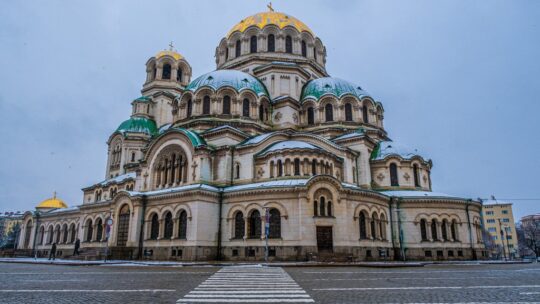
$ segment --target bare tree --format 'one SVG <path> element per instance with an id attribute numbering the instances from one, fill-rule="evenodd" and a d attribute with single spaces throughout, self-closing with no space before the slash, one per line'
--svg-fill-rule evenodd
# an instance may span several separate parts
<path id="1" fill-rule="evenodd" d="M 536 256 L 534 257 L 540 257 L 540 221 L 536 221 L 531 221 L 521 222 L 521 236 L 519 239 L 519 246 L 521 250 L 525 252 L 530 251 Z"/>

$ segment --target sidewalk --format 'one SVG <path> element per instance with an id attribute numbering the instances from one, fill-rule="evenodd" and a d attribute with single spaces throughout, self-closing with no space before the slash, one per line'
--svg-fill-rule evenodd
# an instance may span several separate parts
<path id="1" fill-rule="evenodd" d="M 58 265 L 79 266 L 143 266 L 162 266 L 179 267 L 202 266 L 214 266 L 216 267 L 238 265 L 257 265 L 273 267 L 367 267 L 384 268 L 407 267 L 423 267 L 427 265 L 471 265 L 494 264 L 522 264 L 531 262 L 515 261 L 448 261 L 402 262 L 398 261 L 392 262 L 358 262 L 354 263 L 332 262 L 273 262 L 269 263 L 253 262 L 223 262 L 219 261 L 197 262 L 154 261 L 126 260 L 110 260 L 106 262 L 102 260 L 92 261 L 77 260 L 57 259 L 53 261 L 46 258 L 0 258 L 0 263 L 17 263 Z"/>

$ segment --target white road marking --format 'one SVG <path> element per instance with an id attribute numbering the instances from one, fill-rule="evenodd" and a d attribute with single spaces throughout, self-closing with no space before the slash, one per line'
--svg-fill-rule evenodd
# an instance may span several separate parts
<path id="1" fill-rule="evenodd" d="M 520 294 L 525 295 L 533 295 L 540 294 L 540 292 L 520 292 Z"/>
<path id="2" fill-rule="evenodd" d="M 177 303 L 313 303 L 314 301 L 283 269 L 279 268 L 229 266 L 221 269 L 182 298 L 177 301 Z"/>
<path id="3" fill-rule="evenodd" d="M 317 281 L 364 281 L 387 280 L 453 280 L 476 279 L 489 279 L 498 278 L 500 277 L 484 276 L 479 277 L 460 277 L 456 278 L 448 277 L 412 277 L 402 278 L 396 277 L 374 278 L 347 278 L 325 279 L 311 279 Z M 312 280 L 306 279 L 300 281 L 310 281 Z"/>
<path id="4" fill-rule="evenodd" d="M 125 290 L 97 290 L 75 289 L 70 289 L 48 290 L 24 289 L 5 289 L 0 291 L 0 293 L 31 293 L 35 292 L 50 293 L 60 293 L 58 292 L 66 293 L 70 292 L 85 293 L 117 293 L 138 292 L 174 292 L 177 290 L 171 289 L 147 289 Z"/>
<path id="5" fill-rule="evenodd" d="M 498 286 L 442 286 L 408 287 L 384 287 L 362 288 L 330 288 L 312 289 L 319 291 L 360 291 L 365 290 L 363 291 L 376 290 L 419 290 L 442 289 L 485 289 L 508 288 L 540 288 L 540 285 L 502 285 Z"/>

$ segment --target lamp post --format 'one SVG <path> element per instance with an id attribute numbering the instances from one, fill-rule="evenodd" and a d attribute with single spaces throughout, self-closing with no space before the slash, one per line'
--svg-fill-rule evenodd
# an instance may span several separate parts
<path id="1" fill-rule="evenodd" d="M 264 207 L 265 213 L 265 263 L 268 263 L 268 259 L 269 253 L 268 246 L 269 228 L 270 223 L 269 222 L 270 220 L 269 207 Z"/>
<path id="2" fill-rule="evenodd" d="M 500 232 L 501 242 L 503 250 L 503 254 L 504 260 L 508 259 L 506 257 L 506 252 L 504 242 L 504 232 L 502 228 L 501 219 L 498 219 L 499 223 Z"/>

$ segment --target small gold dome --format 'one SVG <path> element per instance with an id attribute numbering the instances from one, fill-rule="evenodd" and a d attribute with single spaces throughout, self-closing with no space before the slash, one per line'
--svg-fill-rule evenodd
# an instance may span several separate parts
<path id="1" fill-rule="evenodd" d="M 39 204 L 36 208 L 50 209 L 55 208 L 55 209 L 62 208 L 67 208 L 68 206 L 60 199 L 56 198 L 56 193 L 54 193 L 53 198 L 48 198 L 50 199 L 45 200 Z"/>
<path id="2" fill-rule="evenodd" d="M 251 26 L 256 26 L 261 29 L 270 24 L 276 25 L 281 29 L 287 26 L 292 26 L 300 32 L 308 32 L 313 35 L 313 33 L 309 27 L 301 21 L 292 16 L 283 13 L 270 10 L 270 11 L 258 13 L 254 15 L 248 17 L 244 19 L 237 24 L 228 32 L 227 37 L 231 37 L 229 36 L 236 31 L 243 32 Z"/>
<path id="3" fill-rule="evenodd" d="M 177 52 L 173 50 L 165 50 L 158 52 L 155 56 L 156 60 L 160 58 L 168 55 L 172 57 L 176 60 L 179 60 L 183 58 L 183 56 Z"/>

